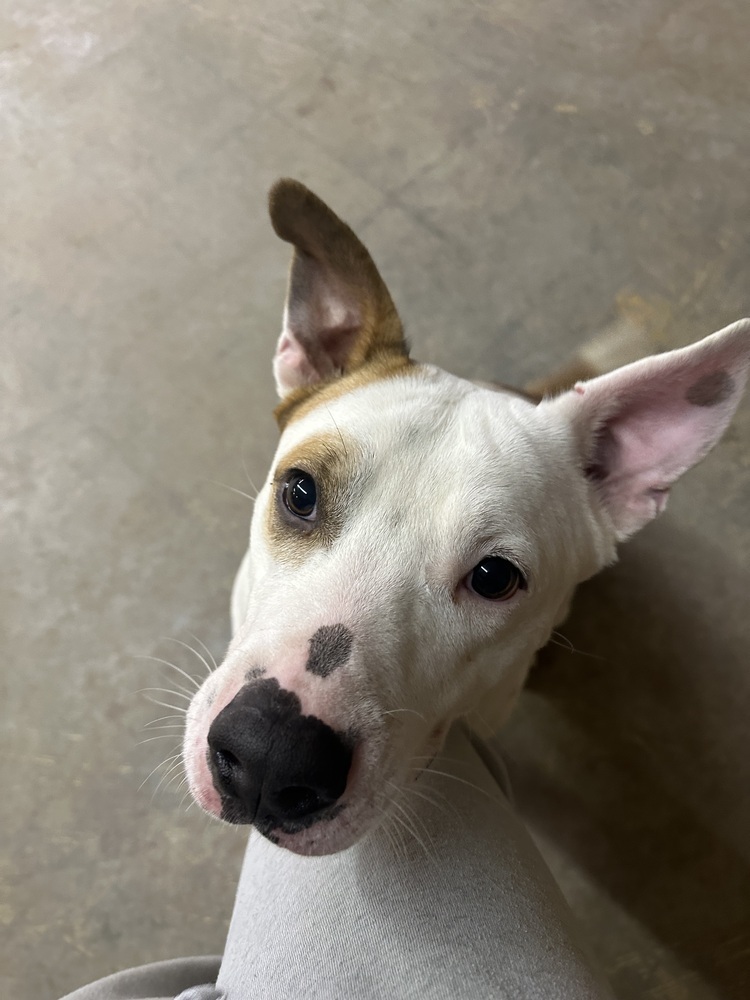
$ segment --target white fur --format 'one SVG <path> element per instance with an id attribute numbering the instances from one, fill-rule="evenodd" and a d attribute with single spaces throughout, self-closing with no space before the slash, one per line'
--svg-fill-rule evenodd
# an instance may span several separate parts
<path id="1" fill-rule="evenodd" d="M 267 508 L 274 500 L 270 479 L 257 496 L 249 545 L 235 582 L 232 600 L 233 638 L 224 661 L 205 683 L 190 705 L 184 751 L 193 794 L 206 809 L 218 815 L 219 802 L 206 765 L 206 735 L 212 720 L 242 686 L 247 670 L 259 666 L 300 697 L 303 713 L 315 715 L 339 731 L 357 730 L 358 743 L 340 817 L 279 838 L 282 845 L 300 853 L 323 854 L 349 847 L 382 819 L 395 795 L 438 750 L 451 720 L 470 713 L 490 730 L 503 723 L 515 703 L 534 655 L 566 612 L 574 588 L 615 558 L 615 545 L 622 532 L 608 499 L 583 475 L 587 450 L 603 421 L 610 420 L 622 385 L 631 385 L 634 374 L 601 390 L 606 403 L 590 413 L 599 380 L 536 407 L 513 395 L 490 391 L 431 367 L 419 366 L 410 374 L 365 385 L 311 411 L 284 430 L 272 468 L 292 448 L 315 436 L 346 430 L 342 448 L 353 449 L 358 481 L 341 533 L 330 547 L 315 549 L 299 566 L 277 561 L 265 532 Z M 505 555 L 523 569 L 529 586 L 507 602 L 487 602 L 465 588 L 465 578 L 481 559 L 491 554 Z M 304 671 L 309 640 L 320 626 L 343 622 L 355 636 L 352 655 L 345 665 L 325 680 Z M 722 345 L 733 337 L 747 366 L 748 324 L 717 335 Z"/>

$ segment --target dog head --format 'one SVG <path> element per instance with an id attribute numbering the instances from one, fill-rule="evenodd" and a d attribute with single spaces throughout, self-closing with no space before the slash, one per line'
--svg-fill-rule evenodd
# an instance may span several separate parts
<path id="1" fill-rule="evenodd" d="M 237 577 L 233 599 L 234 634 L 225 659 L 197 693 L 188 713 L 184 752 L 192 793 L 204 809 L 233 823 L 253 823 L 265 836 L 300 854 L 326 854 L 347 848 L 372 829 L 438 751 L 453 719 L 471 713 L 491 730 L 503 722 L 518 696 L 532 658 L 564 615 L 575 586 L 614 559 L 616 545 L 663 510 L 671 484 L 717 442 L 741 397 L 750 358 L 750 321 L 741 321 L 691 347 L 634 363 L 536 404 L 511 392 L 489 390 L 409 358 L 396 308 L 368 252 L 348 227 L 302 185 L 285 179 L 271 190 L 270 213 L 276 233 L 294 246 L 284 323 L 274 362 L 281 440 L 267 481 L 257 497 L 248 552 Z"/>

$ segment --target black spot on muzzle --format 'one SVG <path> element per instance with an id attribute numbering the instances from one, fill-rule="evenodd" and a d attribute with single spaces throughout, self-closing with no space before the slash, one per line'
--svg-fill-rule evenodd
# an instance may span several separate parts
<path id="1" fill-rule="evenodd" d="M 340 623 L 332 625 L 319 627 L 310 640 L 310 648 L 306 670 L 320 677 L 326 678 L 349 659 L 353 643 L 353 633 L 344 625 Z"/>
<path id="2" fill-rule="evenodd" d="M 275 829 L 292 834 L 339 813 L 342 807 L 338 801 L 345 789 L 352 760 L 352 742 L 314 716 L 302 715 L 300 699 L 292 692 L 281 688 L 277 680 L 269 678 L 246 684 L 214 720 L 209 730 L 207 758 L 215 786 L 222 799 L 222 819 L 237 824 L 253 823 L 266 837 Z"/>

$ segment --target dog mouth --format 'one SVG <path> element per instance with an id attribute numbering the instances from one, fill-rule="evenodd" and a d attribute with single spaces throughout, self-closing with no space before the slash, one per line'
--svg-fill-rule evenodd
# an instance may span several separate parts
<path id="1" fill-rule="evenodd" d="M 288 817 L 281 818 L 267 812 L 258 812 L 252 819 L 231 800 L 227 800 L 222 806 L 221 819 L 233 825 L 251 825 L 264 837 L 277 845 L 281 843 L 282 838 L 294 838 L 318 825 L 330 822 L 338 818 L 346 807 L 346 803 L 338 803 L 329 808 L 308 813 L 296 820 Z"/>
<path id="2" fill-rule="evenodd" d="M 375 824 L 376 816 L 383 810 L 377 808 L 371 791 L 373 784 L 366 745 L 361 741 L 354 746 L 345 786 L 340 796 L 331 802 L 325 801 L 325 796 L 305 785 L 289 785 L 269 796 L 256 792 L 251 798 L 238 796 L 231 784 L 234 772 L 232 767 L 226 768 L 227 762 L 208 749 L 205 755 L 205 775 L 199 786 L 205 790 L 194 795 L 203 808 L 212 815 L 229 824 L 251 826 L 272 843 L 297 854 L 315 856 L 335 853 L 346 849 L 362 839 Z"/>
<path id="3" fill-rule="evenodd" d="M 192 796 L 207 813 L 229 824 L 253 826 L 264 838 L 297 854 L 324 855 L 347 849 L 365 837 L 391 810 L 392 794 L 430 764 L 446 727 L 440 726 L 425 734 L 410 731 L 395 714 L 378 712 L 358 724 L 339 729 L 315 715 L 305 714 L 299 697 L 271 677 L 255 680 L 203 706 L 189 720 L 184 753 Z"/>
<path id="4" fill-rule="evenodd" d="M 320 805 L 303 786 L 288 786 L 281 798 L 281 807 L 286 810 L 282 816 L 259 797 L 247 804 L 228 792 L 218 773 L 218 765 L 225 766 L 222 760 L 212 762 L 210 747 L 202 754 L 188 757 L 191 791 L 198 804 L 212 816 L 228 824 L 250 826 L 275 845 L 299 855 L 322 856 L 345 850 L 362 840 L 388 816 L 394 788 L 407 784 L 411 775 L 408 766 L 397 768 L 394 758 L 398 759 L 394 746 L 385 747 L 380 740 L 359 740 L 353 749 L 352 762 L 343 792 L 335 802 Z M 419 758 L 419 773 L 428 763 L 434 752 Z"/>

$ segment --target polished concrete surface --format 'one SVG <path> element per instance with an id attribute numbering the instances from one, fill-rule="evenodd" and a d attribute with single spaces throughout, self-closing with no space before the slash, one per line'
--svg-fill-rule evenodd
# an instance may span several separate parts
<path id="1" fill-rule="evenodd" d="M 0 425 L 2 761 L 0 884 L 0 995 L 48 1000 L 89 979 L 131 964 L 222 947 L 243 839 L 185 806 L 177 770 L 159 785 L 178 738 L 150 739 L 145 723 L 172 712 L 147 702 L 143 688 L 173 688 L 182 679 L 151 656 L 200 675 L 204 665 L 179 642 L 220 655 L 228 639 L 228 589 L 246 539 L 251 487 L 264 476 L 275 441 L 269 363 L 280 320 L 287 254 L 265 220 L 265 190 L 282 173 L 307 181 L 360 231 L 390 284 L 417 356 L 464 374 L 520 383 L 559 364 L 583 341 L 621 315 L 640 317 L 658 348 L 688 342 L 748 312 L 750 125 L 747 56 L 750 10 L 744 0 L 542 0 L 370 2 L 7 0 L 0 11 L 0 184 L 3 222 Z M 676 491 L 668 513 L 624 550 L 621 564 L 583 588 L 562 638 L 537 668 L 505 739 L 519 803 L 622 998 L 717 1000 L 750 994 L 750 460 L 750 408 L 745 404 L 722 444 Z M 149 695 L 180 707 L 180 693 Z"/>

